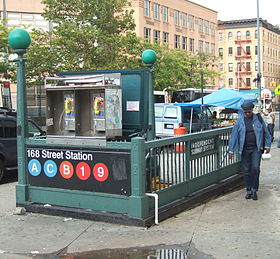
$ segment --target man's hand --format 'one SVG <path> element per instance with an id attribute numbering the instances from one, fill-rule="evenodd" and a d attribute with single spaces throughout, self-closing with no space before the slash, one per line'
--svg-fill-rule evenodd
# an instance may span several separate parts
<path id="1" fill-rule="evenodd" d="M 270 148 L 265 148 L 265 153 L 269 153 L 270 152 Z"/>
<path id="2" fill-rule="evenodd" d="M 233 153 L 229 153 L 229 159 L 233 159 L 234 158 L 234 154 Z"/>

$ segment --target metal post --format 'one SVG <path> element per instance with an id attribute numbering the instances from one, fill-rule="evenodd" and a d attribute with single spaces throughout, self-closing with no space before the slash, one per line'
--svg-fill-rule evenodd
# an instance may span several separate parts
<path id="1" fill-rule="evenodd" d="M 23 56 L 27 50 L 24 49 L 14 51 L 18 54 L 18 58 L 14 61 L 17 63 L 17 146 L 18 168 L 18 184 L 27 184 L 27 181 L 25 171 L 26 162 L 25 149 L 25 138 L 28 136 L 27 117 L 26 90 L 25 71 L 25 60 Z"/>
<path id="2" fill-rule="evenodd" d="M 3 23 L 4 27 L 7 27 L 7 11 L 6 4 L 6 0 L 3 0 L 3 21 L 4 19 Z"/>
<path id="3" fill-rule="evenodd" d="M 260 30 L 259 7 L 259 0 L 257 0 L 257 31 L 258 37 L 257 41 L 258 57 L 258 70 L 257 79 L 258 97 L 259 106 L 258 110 L 260 113 L 261 109 L 261 76 L 261 69 L 260 48 Z"/>
<path id="4" fill-rule="evenodd" d="M 204 77 L 203 78 L 203 73 L 201 70 L 200 74 L 201 78 L 201 109 L 202 121 L 202 125 L 203 125 L 202 129 L 205 130 L 206 126 L 205 118 L 204 109 L 204 96 L 203 98 L 204 92 L 204 87 L 203 83 Z"/>
<path id="5" fill-rule="evenodd" d="M 147 136 L 147 140 L 151 140 L 155 139 L 155 122 L 154 105 L 154 98 L 153 81 L 153 74 L 152 76 L 153 71 L 153 67 L 151 66 L 149 66 L 149 105 L 149 113 L 148 124 L 149 128 Z"/>
<path id="6" fill-rule="evenodd" d="M 201 70 L 201 96 L 202 94 L 201 101 L 203 107 L 204 103 L 204 97 L 203 99 L 204 89 L 203 80 L 204 80 L 203 76 L 203 72 Z"/>
<path id="7" fill-rule="evenodd" d="M 15 61 L 17 65 L 17 149 L 18 171 L 18 183 L 16 187 L 17 193 L 17 203 L 26 202 L 28 199 L 28 190 L 26 168 L 26 159 L 25 140 L 27 137 L 28 132 L 27 121 L 26 91 L 25 70 L 25 61 L 23 57 L 25 53 L 31 42 L 30 36 L 28 32 L 22 29 L 18 28 L 11 31 L 8 37 L 8 42 L 18 56 L 18 57 Z"/>
<path id="8" fill-rule="evenodd" d="M 146 64 L 149 69 L 148 88 L 148 123 L 147 140 L 153 140 L 155 137 L 155 123 L 154 104 L 154 95 L 153 78 L 152 74 L 153 70 L 153 66 L 157 58 L 157 56 L 156 52 L 150 49 L 146 49 L 142 54 L 142 61 Z"/>

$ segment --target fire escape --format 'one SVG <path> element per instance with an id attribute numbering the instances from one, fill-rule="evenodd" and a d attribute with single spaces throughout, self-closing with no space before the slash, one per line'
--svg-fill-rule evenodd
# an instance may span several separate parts
<path id="1" fill-rule="evenodd" d="M 246 78 L 251 77 L 252 72 L 251 71 L 251 51 L 250 47 L 251 39 L 241 39 L 237 38 L 235 41 L 235 45 L 237 46 L 237 56 L 236 54 L 235 58 L 237 61 L 237 65 L 236 72 L 235 72 L 237 80 L 236 89 L 252 89 L 250 88 L 252 87 L 247 85 Z"/>

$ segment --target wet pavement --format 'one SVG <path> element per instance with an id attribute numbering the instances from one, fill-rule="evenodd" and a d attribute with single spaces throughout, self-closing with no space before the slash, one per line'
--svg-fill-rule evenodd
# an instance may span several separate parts
<path id="1" fill-rule="evenodd" d="M 190 210 L 182 212 L 176 216 L 163 221 L 157 226 L 146 228 L 113 224 L 30 213 L 23 215 L 14 215 L 15 203 L 15 182 L 7 182 L 0 187 L 0 258 L 16 259 L 21 258 L 92 258 L 96 259 L 103 258 L 127 258 L 146 259 L 158 258 L 162 259 L 201 258 L 235 259 L 252 258 L 279 259 L 280 233 L 280 150 L 274 142 L 272 148 L 272 159 L 262 161 L 259 196 L 259 201 L 244 200 L 245 190 L 238 190 L 219 197 Z M 276 136 L 280 135 L 278 130 Z"/>
<path id="2" fill-rule="evenodd" d="M 214 257 L 203 253 L 198 251 L 194 246 L 194 244 L 190 244 L 174 245 L 163 245 L 147 247 L 135 247 L 129 248 L 111 249 L 107 249 L 76 253 L 69 254 L 62 251 L 58 251 L 57 253 L 42 255 L 35 255 L 29 254 L 34 258 L 47 259 L 47 258 L 70 259 L 82 258 L 95 259 L 121 259 L 151 259 L 155 258 L 160 259 L 184 259 L 188 258 L 192 259 L 213 259 Z"/>

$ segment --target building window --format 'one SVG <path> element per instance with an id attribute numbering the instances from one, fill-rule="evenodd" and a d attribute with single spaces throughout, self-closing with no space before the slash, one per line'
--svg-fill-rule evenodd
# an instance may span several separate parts
<path id="1" fill-rule="evenodd" d="M 228 32 L 228 41 L 232 41 L 233 37 L 233 36 L 232 32 Z"/>
<path id="2" fill-rule="evenodd" d="M 164 43 L 168 43 L 169 41 L 169 33 L 167 32 L 163 32 L 163 41 Z"/>
<path id="3" fill-rule="evenodd" d="M 187 49 L 187 38 L 183 36 L 182 37 L 182 49 L 185 50 Z"/>
<path id="4" fill-rule="evenodd" d="M 163 16 L 163 20 L 164 22 L 168 22 L 168 7 L 164 6 L 162 8 Z"/>
<path id="5" fill-rule="evenodd" d="M 210 23 L 210 33 L 213 37 L 215 34 L 215 24 L 214 23 Z"/>
<path id="6" fill-rule="evenodd" d="M 153 18 L 159 20 L 160 18 L 160 5 L 156 3 L 154 3 Z"/>
<path id="7" fill-rule="evenodd" d="M 189 41 L 189 50 L 190 52 L 194 52 L 194 48 L 195 46 L 194 45 L 195 43 L 193 38 L 190 38 Z"/>
<path id="8" fill-rule="evenodd" d="M 147 39 L 148 42 L 152 41 L 151 40 L 151 29 L 147 28 L 144 28 L 144 38 Z"/>
<path id="9" fill-rule="evenodd" d="M 250 78 L 246 78 L 246 85 L 248 88 L 251 87 L 251 79 Z"/>
<path id="10" fill-rule="evenodd" d="M 209 34 L 209 21 L 204 21 L 205 31 L 206 34 Z"/>
<path id="11" fill-rule="evenodd" d="M 158 30 L 154 30 L 154 43 L 159 43 L 160 39 L 160 31 Z"/>
<path id="12" fill-rule="evenodd" d="M 251 55 L 251 53 L 250 46 L 246 46 L 246 55 Z"/>
<path id="13" fill-rule="evenodd" d="M 246 40 L 250 40 L 250 31 L 246 31 Z"/>
<path id="14" fill-rule="evenodd" d="M 219 48 L 218 50 L 219 54 L 219 57 L 223 57 L 223 48 Z"/>
<path id="15" fill-rule="evenodd" d="M 255 71 L 258 71 L 258 62 L 255 62 Z"/>
<path id="16" fill-rule="evenodd" d="M 251 71 L 251 63 L 250 62 L 246 62 L 246 71 Z"/>
<path id="17" fill-rule="evenodd" d="M 191 30 L 194 30 L 194 16 L 190 15 L 189 16 L 189 26 Z"/>
<path id="18" fill-rule="evenodd" d="M 255 55 L 258 55 L 258 46 L 255 46 Z"/>
<path id="19" fill-rule="evenodd" d="M 241 35 L 242 37 L 241 31 L 238 31 L 237 34 L 237 40 L 241 40 Z"/>
<path id="20" fill-rule="evenodd" d="M 208 55 L 209 53 L 209 44 L 210 46 L 209 42 L 205 42 L 205 51 Z"/>
<path id="21" fill-rule="evenodd" d="M 220 32 L 218 35 L 218 40 L 221 41 L 223 40 L 223 34 Z"/>
<path id="22" fill-rule="evenodd" d="M 176 49 L 180 49 L 180 36 L 178 35 L 174 35 L 174 48 Z"/>
<path id="23" fill-rule="evenodd" d="M 199 40 L 198 45 L 198 50 L 200 53 L 203 52 L 203 41 Z"/>
<path id="24" fill-rule="evenodd" d="M 179 22 L 179 11 L 178 10 L 174 10 L 174 24 L 176 25 L 180 25 Z"/>
<path id="25" fill-rule="evenodd" d="M 214 57 L 215 55 L 215 44 L 213 43 L 211 43 L 211 53 Z"/>
<path id="26" fill-rule="evenodd" d="M 233 72 L 233 63 L 228 63 L 228 72 Z"/>
<path id="27" fill-rule="evenodd" d="M 239 71 L 239 73 L 242 69 L 241 62 L 237 62 L 237 71 Z"/>
<path id="28" fill-rule="evenodd" d="M 223 63 L 219 63 L 218 65 L 220 73 L 221 72 L 225 71 L 224 70 L 224 64 Z"/>
<path id="29" fill-rule="evenodd" d="M 232 56 L 233 54 L 233 49 L 234 48 L 230 47 L 228 49 L 228 56 Z"/>
<path id="30" fill-rule="evenodd" d="M 231 88 L 233 85 L 233 78 L 229 78 L 228 80 L 228 84 Z"/>
<path id="31" fill-rule="evenodd" d="M 146 0 L 144 2 L 144 16 L 145 16 L 149 17 L 150 15 L 150 1 Z"/>
<path id="32" fill-rule="evenodd" d="M 237 56 L 241 56 L 241 47 L 237 47 Z"/>
<path id="33" fill-rule="evenodd" d="M 203 31 L 203 19 L 199 18 L 198 21 L 198 31 L 202 33 Z"/>
<path id="34" fill-rule="evenodd" d="M 187 27 L 187 14 L 186 13 L 182 13 L 182 25 L 183 27 Z"/>

